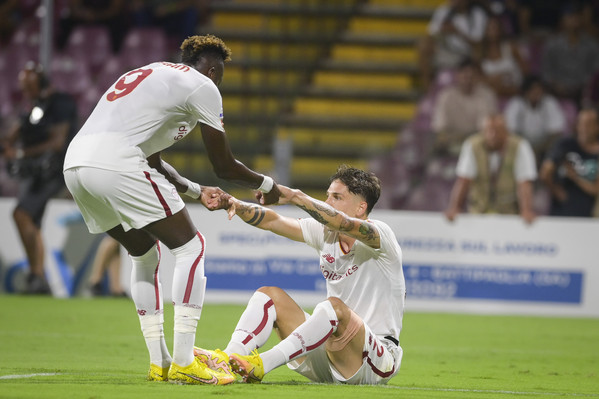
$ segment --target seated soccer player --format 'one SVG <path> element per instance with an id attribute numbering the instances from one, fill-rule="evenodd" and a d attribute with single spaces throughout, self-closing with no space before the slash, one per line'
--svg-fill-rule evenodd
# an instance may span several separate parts
<path id="1" fill-rule="evenodd" d="M 399 371 L 403 352 L 399 342 L 405 300 L 405 283 L 402 267 L 402 254 L 395 235 L 389 226 L 383 222 L 367 218 L 380 195 L 380 182 L 373 174 L 343 165 L 331 179 L 326 202 L 318 201 L 299 191 L 279 185 L 281 193 L 279 204 L 292 204 L 306 211 L 311 217 L 299 219 L 282 216 L 271 209 L 230 198 L 229 219 L 236 214 L 248 224 L 309 245 L 319 252 L 320 265 L 329 297 L 318 304 L 310 316 L 282 289 L 275 287 L 261 287 L 253 294 L 224 351 L 195 348 L 195 356 L 214 370 L 235 372 L 247 383 L 260 382 L 268 372 L 284 364 L 315 382 L 359 384 L 385 384 Z M 258 353 L 256 349 L 265 344 L 274 327 L 282 341 L 266 352 Z"/>

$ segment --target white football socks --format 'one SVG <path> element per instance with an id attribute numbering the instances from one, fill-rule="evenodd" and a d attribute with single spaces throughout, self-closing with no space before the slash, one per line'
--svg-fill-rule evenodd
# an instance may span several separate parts
<path id="1" fill-rule="evenodd" d="M 265 374 L 276 368 L 324 344 L 328 337 L 336 331 L 338 323 L 338 319 L 335 311 L 331 303 L 327 299 L 316 306 L 312 315 L 286 338 L 269 350 L 260 355 L 262 359 Z"/>
<path id="2" fill-rule="evenodd" d="M 233 333 L 231 339 L 224 352 L 228 354 L 236 353 L 242 355 L 249 355 L 251 351 L 264 345 L 270 336 L 276 317 L 276 312 L 274 304 L 271 298 L 262 292 L 256 291 L 250 299 L 245 310 L 241 316 Z"/>
<path id="3" fill-rule="evenodd" d="M 164 339 L 163 322 L 163 313 L 162 290 L 159 278 L 160 248 L 156 243 L 146 254 L 139 256 L 130 256 L 132 262 L 131 285 L 131 295 L 136 307 L 142 331 L 150 357 L 150 362 L 157 365 L 165 368 L 169 366 L 172 360 Z"/>
<path id="4" fill-rule="evenodd" d="M 170 250 L 175 257 L 175 264 L 173 278 L 173 286 L 174 322 L 173 362 L 184 367 L 192 363 L 194 357 L 193 353 L 197 324 L 200 318 L 203 304 L 206 282 L 204 275 L 204 253 L 205 245 L 203 236 L 199 233 L 183 246 Z"/>

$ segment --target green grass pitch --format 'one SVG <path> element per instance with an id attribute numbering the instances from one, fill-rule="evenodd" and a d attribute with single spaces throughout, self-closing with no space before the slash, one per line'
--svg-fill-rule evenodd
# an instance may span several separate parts
<path id="1" fill-rule="evenodd" d="M 386 387 L 328 385 L 311 384 L 304 378 L 283 367 L 269 373 L 261 385 L 234 384 L 227 386 L 183 386 L 145 381 L 148 365 L 148 357 L 132 302 L 126 299 L 71 299 L 65 300 L 42 297 L 12 296 L 0 295 L 0 398 L 144 398 L 295 398 L 503 398 L 599 397 L 599 319 L 525 317 L 521 316 L 485 316 L 406 312 L 401 340 L 404 355 L 401 371 Z M 242 306 L 206 304 L 199 325 L 196 344 L 207 348 L 224 347 L 239 316 L 243 310 Z M 167 306 L 165 312 L 167 343 L 172 344 L 172 306 Z M 276 341 L 273 337 L 265 347 L 271 347 Z"/>

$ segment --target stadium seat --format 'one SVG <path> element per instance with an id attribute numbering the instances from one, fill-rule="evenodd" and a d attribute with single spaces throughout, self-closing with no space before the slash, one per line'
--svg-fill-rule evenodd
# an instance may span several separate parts
<path id="1" fill-rule="evenodd" d="M 14 111 L 13 100 L 11 93 L 4 84 L 4 81 L 0 81 L 0 120 L 8 117 L 12 115 Z"/>
<path id="2" fill-rule="evenodd" d="M 168 46 L 166 37 L 162 29 L 158 28 L 134 28 L 129 31 L 124 40 L 120 55 L 121 59 L 128 69 L 132 69 L 157 61 L 168 61 Z"/>
<path id="3" fill-rule="evenodd" d="M 87 65 L 77 62 L 71 57 L 67 55 L 61 55 L 53 58 L 51 65 L 51 79 L 53 86 L 60 90 L 67 92 L 78 97 L 93 85 Z"/>
<path id="4" fill-rule="evenodd" d="M 408 210 L 421 211 L 443 211 L 449 202 L 449 198 L 455 179 L 455 168 L 457 163 L 457 159 L 450 157 L 440 157 L 432 160 L 428 163 L 423 180 L 416 188 L 412 190 L 403 207 Z"/>
<path id="5" fill-rule="evenodd" d="M 569 136 L 575 134 L 577 116 L 578 112 L 578 108 L 575 102 L 571 100 L 565 99 L 560 100 L 560 105 L 564 113 L 566 121 L 566 128 L 564 132 L 564 136 Z"/>
<path id="6" fill-rule="evenodd" d="M 97 73 L 105 61 L 111 54 L 110 36 L 107 27 L 96 25 L 89 25 L 85 26 L 81 25 L 74 28 L 69 38 L 66 46 L 64 52 L 80 62 L 85 62 L 93 74 Z"/>
<path id="7" fill-rule="evenodd" d="M 99 72 L 96 77 L 96 87 L 102 92 L 106 90 L 124 73 L 128 71 L 127 67 L 120 57 L 116 56 L 112 56 L 107 59 L 102 68 Z"/>
<path id="8" fill-rule="evenodd" d="M 413 182 L 413 175 L 404 163 L 399 162 L 391 156 L 373 159 L 369 165 L 369 169 L 379 177 L 383 189 L 379 200 L 378 207 L 385 209 L 401 209 L 409 195 Z"/>
<path id="9" fill-rule="evenodd" d="M 102 95 L 104 91 L 100 90 L 96 86 L 92 86 L 78 97 L 78 107 L 77 107 L 80 123 L 84 123 L 91 113 Z"/>

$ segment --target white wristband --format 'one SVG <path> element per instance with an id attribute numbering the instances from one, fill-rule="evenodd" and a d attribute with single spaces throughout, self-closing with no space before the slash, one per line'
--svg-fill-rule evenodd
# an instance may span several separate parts
<path id="1" fill-rule="evenodd" d="M 270 177 L 265 175 L 262 183 L 258 189 L 260 191 L 263 193 L 269 193 L 272 189 L 274 185 L 274 180 Z"/>
<path id="2" fill-rule="evenodd" d="M 198 199 L 200 197 L 202 190 L 201 186 L 197 183 L 189 181 L 191 180 L 186 179 L 187 181 L 188 188 L 184 194 L 194 199 Z"/>

